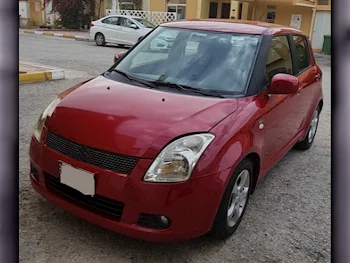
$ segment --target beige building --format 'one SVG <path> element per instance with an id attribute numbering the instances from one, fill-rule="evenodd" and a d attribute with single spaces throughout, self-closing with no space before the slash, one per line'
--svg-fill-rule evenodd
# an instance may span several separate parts
<path id="1" fill-rule="evenodd" d="M 331 0 L 243 0 L 239 1 L 231 0 L 143 0 L 143 10 L 152 11 L 177 12 L 178 19 L 184 18 L 189 19 L 202 18 L 200 19 L 215 18 L 252 20 L 275 23 L 294 27 L 301 30 L 311 38 L 313 47 L 317 50 L 321 49 L 323 41 L 323 35 L 330 34 L 330 22 Z"/>

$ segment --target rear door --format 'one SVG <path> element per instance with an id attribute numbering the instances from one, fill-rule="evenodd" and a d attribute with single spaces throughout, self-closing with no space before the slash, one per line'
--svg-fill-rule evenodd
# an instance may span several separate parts
<path id="1" fill-rule="evenodd" d="M 133 24 L 137 25 L 134 22 L 128 18 L 124 17 L 120 17 L 118 21 L 118 26 L 119 24 L 120 29 L 118 37 L 118 42 L 122 44 L 133 45 L 136 43 L 141 35 L 139 34 L 140 29 L 129 28 Z"/>
<path id="2" fill-rule="evenodd" d="M 299 129 L 307 129 L 312 115 L 315 109 L 318 102 L 316 99 L 318 98 L 317 94 L 321 84 L 321 72 L 313 60 L 313 56 L 311 50 L 310 43 L 305 36 L 301 35 L 291 35 L 294 67 L 295 76 L 298 77 L 300 85 L 299 89 L 300 103 L 300 109 L 302 116 L 302 120 Z"/>
<path id="3" fill-rule="evenodd" d="M 111 16 L 101 21 L 102 25 L 101 23 L 102 28 L 101 31 L 105 36 L 106 42 L 113 43 L 115 43 L 117 40 L 118 33 L 119 29 L 118 22 L 119 17 L 117 16 Z"/>
<path id="4" fill-rule="evenodd" d="M 287 149 L 290 145 L 291 141 L 296 138 L 302 119 L 300 107 L 301 105 L 300 95 L 296 94 L 289 94 L 285 95 L 275 94 L 271 94 L 265 108 L 265 127 L 266 131 L 263 155 L 265 167 L 264 168 L 271 166 Z M 281 73 L 294 75 L 294 71 L 293 64 L 290 37 L 287 35 L 279 35 L 272 38 L 269 50 L 268 57 L 266 64 L 266 77 L 269 85 L 274 75 Z"/>

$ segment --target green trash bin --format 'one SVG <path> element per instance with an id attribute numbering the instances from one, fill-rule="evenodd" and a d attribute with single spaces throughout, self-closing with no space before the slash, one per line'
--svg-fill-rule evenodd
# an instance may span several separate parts
<path id="1" fill-rule="evenodd" d="M 324 35 L 324 40 L 322 49 L 322 53 L 326 55 L 331 55 L 331 35 Z"/>

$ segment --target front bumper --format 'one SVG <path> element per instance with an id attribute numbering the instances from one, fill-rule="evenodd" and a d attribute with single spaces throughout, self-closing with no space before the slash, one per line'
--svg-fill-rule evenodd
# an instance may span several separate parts
<path id="1" fill-rule="evenodd" d="M 186 240 L 200 236 L 208 232 L 213 224 L 222 194 L 222 182 L 218 178 L 229 176 L 230 170 L 191 179 L 187 182 L 171 184 L 148 183 L 141 180 L 152 160 L 140 159 L 130 175 L 125 175 L 95 167 L 88 164 L 82 163 L 56 152 L 32 138 L 30 146 L 30 163 L 37 171 L 38 181 L 31 172 L 30 178 L 33 188 L 44 197 L 61 208 L 87 221 L 121 234 L 139 239 L 157 242 L 170 242 Z M 85 170 L 95 173 L 97 177 L 96 194 L 103 197 L 123 203 L 123 209 L 120 218 L 113 218 L 96 212 L 83 205 L 73 202 L 69 199 L 49 189 L 47 183 L 47 176 L 59 178 L 58 161 L 62 161 Z M 154 229 L 138 225 L 141 213 L 167 216 L 172 224 L 166 229 Z"/>

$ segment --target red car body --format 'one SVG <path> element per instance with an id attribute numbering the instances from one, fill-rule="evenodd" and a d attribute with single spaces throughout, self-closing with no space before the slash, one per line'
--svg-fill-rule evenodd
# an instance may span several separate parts
<path id="1" fill-rule="evenodd" d="M 60 95 L 61 100 L 51 117 L 47 118 L 40 143 L 33 137 L 30 144 L 31 182 L 34 189 L 47 199 L 65 210 L 82 218 L 87 221 L 128 236 L 151 241 L 179 241 L 200 236 L 208 232 L 212 226 L 228 181 L 237 164 L 247 157 L 254 163 L 254 185 L 299 141 L 305 137 L 315 108 L 322 105 L 321 72 L 312 56 L 310 68 L 296 77 L 300 80 L 298 94 L 280 95 L 276 94 L 268 95 L 266 91 L 241 98 L 226 99 L 209 97 L 188 96 L 141 88 L 107 79 L 101 76 L 78 85 Z M 146 171 L 158 154 L 169 142 L 182 135 L 197 132 L 212 132 L 216 137 L 200 158 L 189 180 L 184 182 L 163 184 L 146 182 L 142 180 Z M 48 175 L 53 185 L 59 176 L 58 160 L 91 172 L 96 176 L 96 192 L 104 201 L 117 200 L 123 208 L 119 218 L 103 214 L 48 188 Z M 132 157 L 129 161 L 136 160 L 129 174 L 119 173 L 77 160 L 49 147 L 47 143 L 48 136 L 53 136 L 58 140 L 63 139 L 106 152 Z M 253 22 L 235 23 L 208 21 L 184 21 L 165 24 L 164 26 L 226 32 L 246 33 L 269 36 L 288 34 L 301 34 L 300 31 L 270 24 Z M 154 229 L 138 225 L 141 213 L 160 215 L 164 215 L 172 221 L 168 229 Z M 261 130 L 261 123 L 266 127 Z"/>

